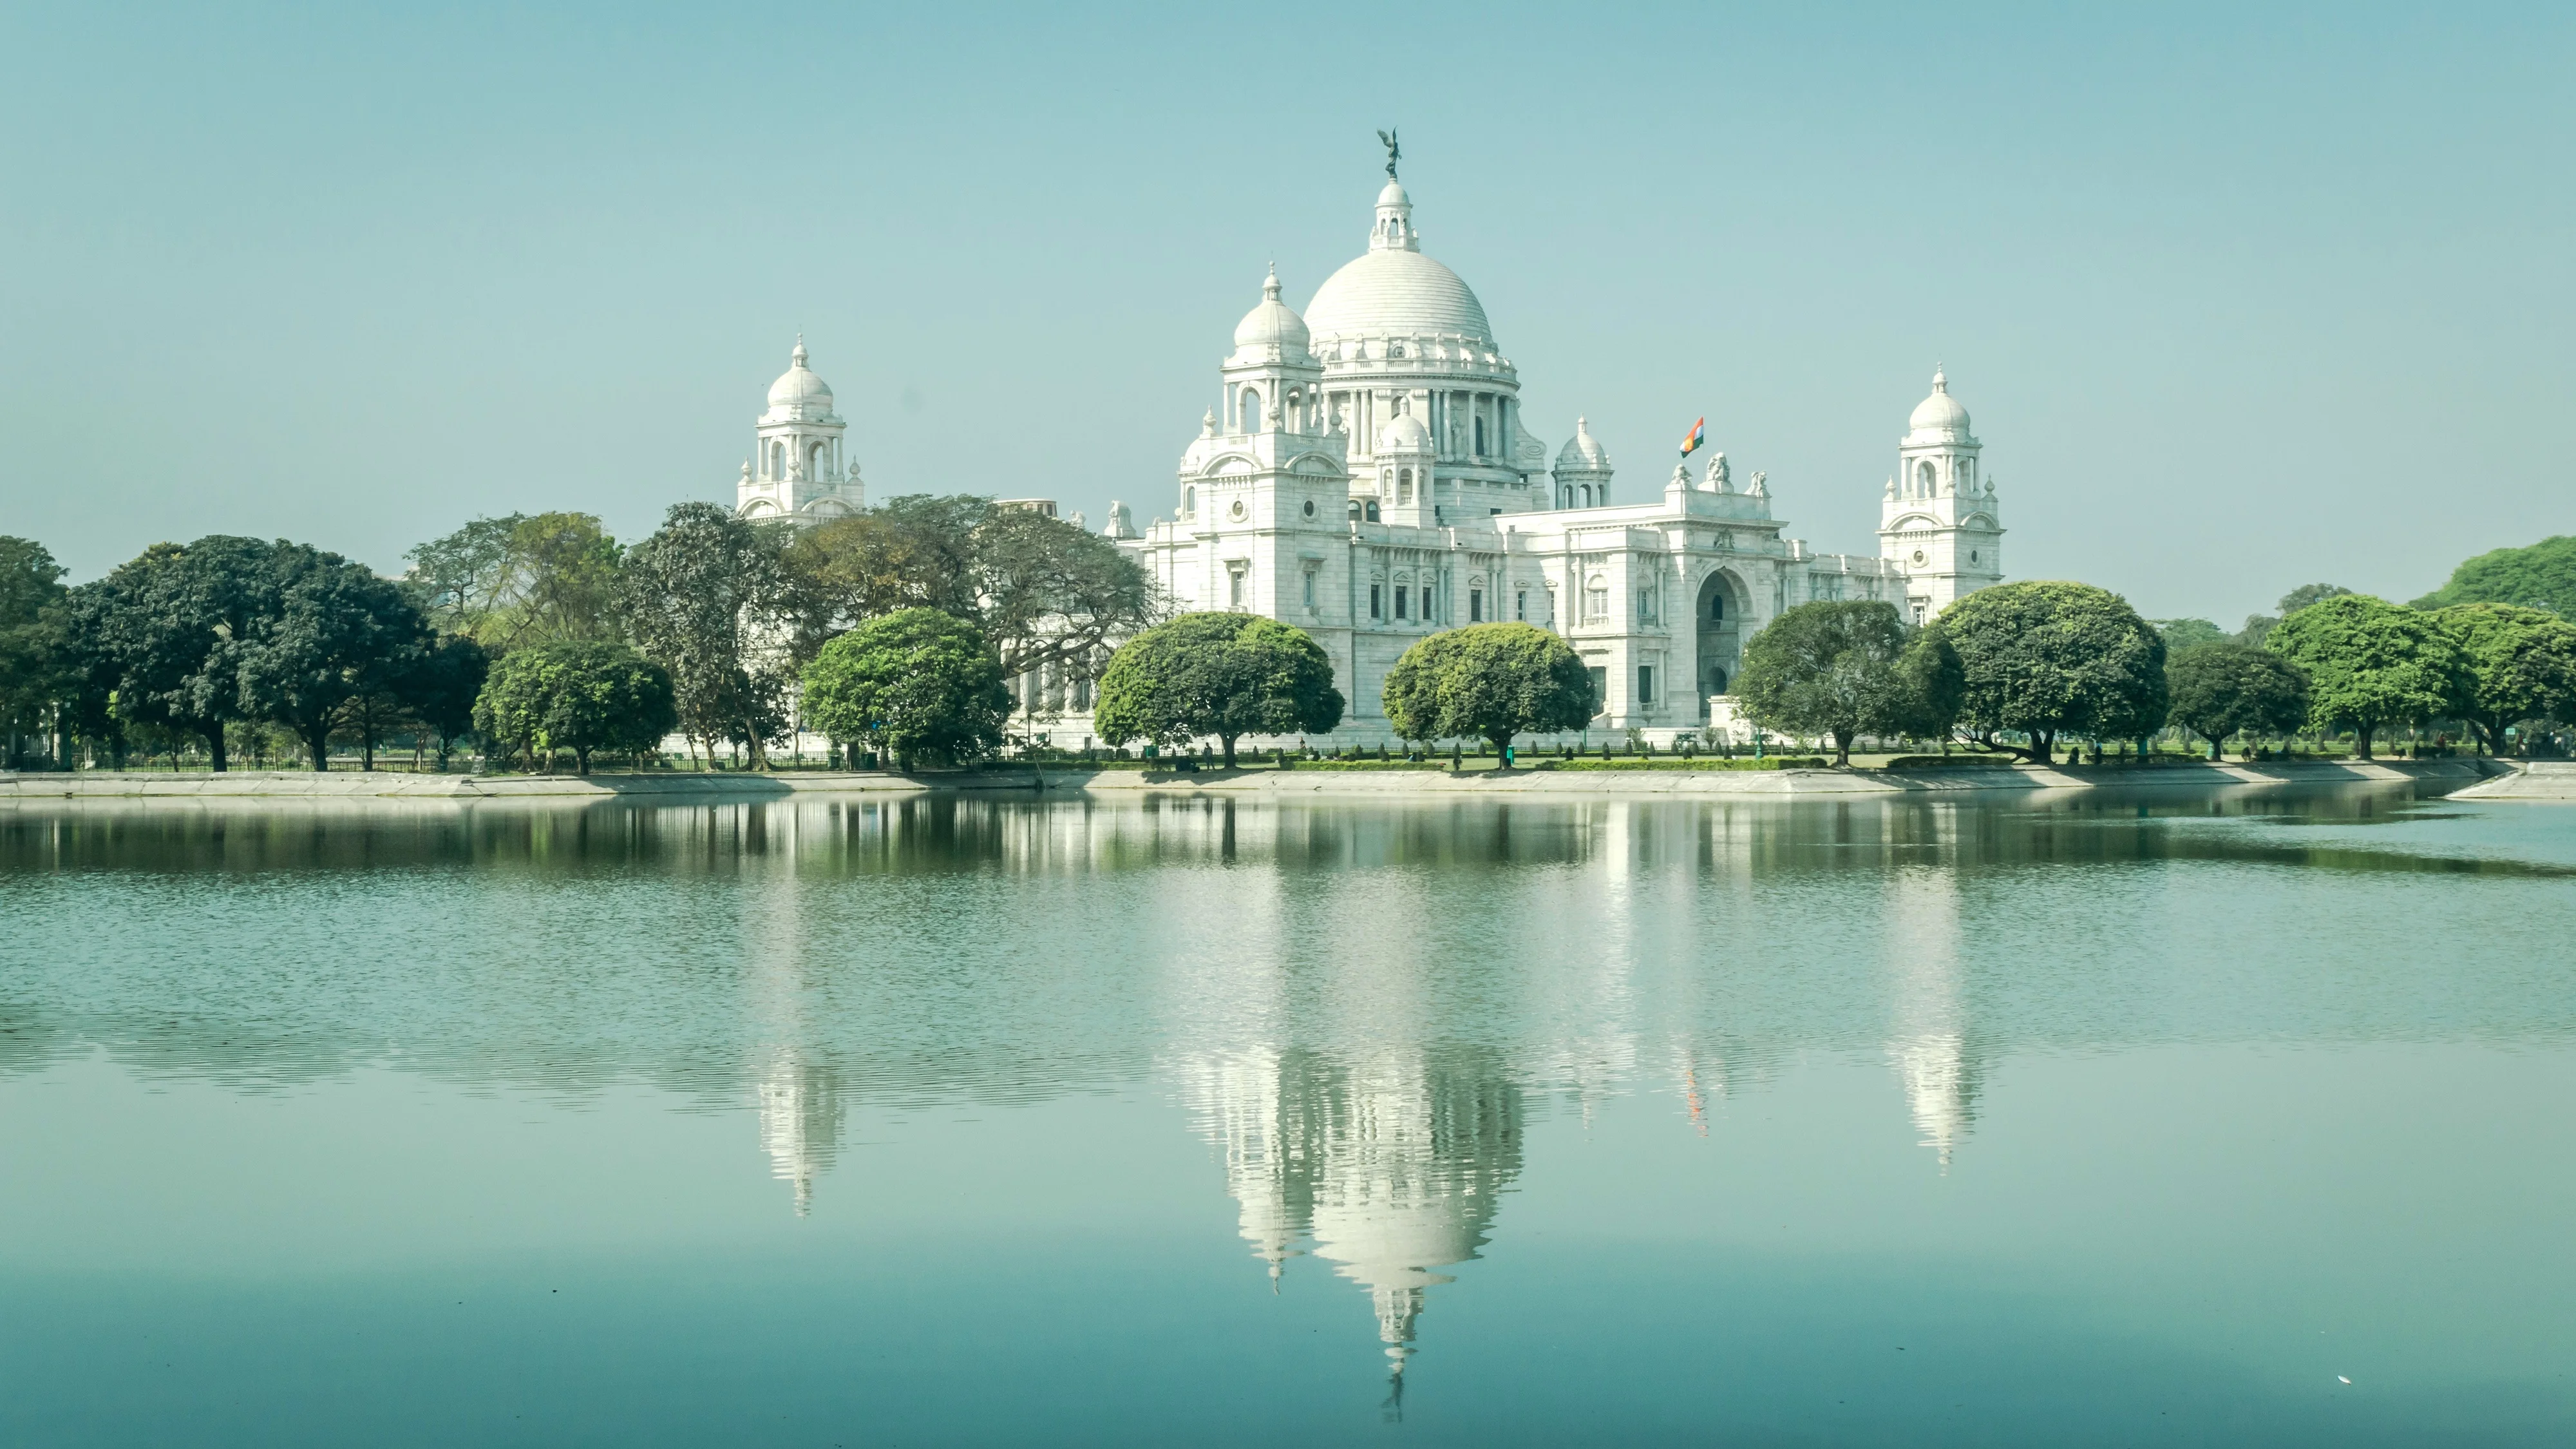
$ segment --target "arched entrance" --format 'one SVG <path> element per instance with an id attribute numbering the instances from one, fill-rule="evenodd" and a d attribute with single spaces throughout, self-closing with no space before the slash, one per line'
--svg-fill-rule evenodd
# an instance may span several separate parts
<path id="1" fill-rule="evenodd" d="M 1733 677 L 1740 666 L 1744 620 L 1749 594 L 1732 575 L 1722 570 L 1714 572 L 1700 585 L 1694 605 L 1694 627 L 1698 676 L 1694 693 L 1698 700 L 1698 718 L 1708 719 L 1708 697 L 1728 694 Z"/>

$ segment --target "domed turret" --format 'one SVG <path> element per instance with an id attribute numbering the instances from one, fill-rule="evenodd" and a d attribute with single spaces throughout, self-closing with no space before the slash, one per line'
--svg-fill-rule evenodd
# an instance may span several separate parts
<path id="1" fill-rule="evenodd" d="M 839 423 L 839 419 L 833 416 L 834 398 L 832 390 L 807 366 L 808 354 L 800 335 L 791 355 L 791 366 L 772 384 L 767 396 L 767 411 L 760 421 L 765 424 L 792 422 Z"/>
<path id="2" fill-rule="evenodd" d="M 1588 419 L 1578 418 L 1577 430 L 1560 451 L 1553 471 L 1558 508 L 1599 507 L 1609 502 L 1609 486 L 1613 471 L 1605 449 L 1588 433 Z"/>
<path id="3" fill-rule="evenodd" d="M 1914 409 L 1909 419 L 1911 439 L 1923 441 L 1964 441 L 1970 439 L 1970 417 L 1966 409 L 1947 393 L 1946 374 L 1936 368 L 1932 393 Z"/>
<path id="4" fill-rule="evenodd" d="M 1400 453 L 1430 453 L 1433 449 L 1433 441 L 1429 432 L 1419 419 L 1408 412 L 1397 416 L 1379 432 L 1376 451 L 1381 454 Z"/>
<path id="5" fill-rule="evenodd" d="M 1309 352 L 1310 331 L 1302 318 L 1281 300 L 1281 286 L 1274 269 L 1263 284 L 1263 300 L 1247 313 L 1233 333 L 1237 362 L 1291 359 L 1303 361 Z"/>

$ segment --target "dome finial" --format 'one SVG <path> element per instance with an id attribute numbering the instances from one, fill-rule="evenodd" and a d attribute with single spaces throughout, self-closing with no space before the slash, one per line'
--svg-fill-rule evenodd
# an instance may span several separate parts
<path id="1" fill-rule="evenodd" d="M 1275 302 L 1279 300 L 1281 295 L 1281 285 L 1276 273 L 1275 260 L 1269 264 L 1269 271 L 1263 287 L 1264 296 L 1267 300 Z"/>
<path id="2" fill-rule="evenodd" d="M 794 368 L 807 366 L 808 354 L 800 329 L 797 333 L 794 347 L 791 354 L 791 364 Z"/>
<path id="3" fill-rule="evenodd" d="M 1932 382 L 1935 393 L 1946 393 L 1946 375 L 1942 364 L 1936 362 L 1936 372 Z"/>

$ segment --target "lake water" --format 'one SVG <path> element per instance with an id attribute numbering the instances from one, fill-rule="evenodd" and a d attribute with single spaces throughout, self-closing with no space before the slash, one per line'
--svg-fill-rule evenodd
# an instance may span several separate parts
<path id="1" fill-rule="evenodd" d="M 0 1441 L 13 1445 L 1954 1444 L 2567 1444 L 2576 1418 L 2576 812 L 2348 789 L 2227 799 L 1353 805 L 932 799 L 708 805 L 0 807 Z"/>

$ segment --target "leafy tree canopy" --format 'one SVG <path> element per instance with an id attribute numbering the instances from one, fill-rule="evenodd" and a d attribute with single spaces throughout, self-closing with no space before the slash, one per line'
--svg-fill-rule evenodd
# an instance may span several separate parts
<path id="1" fill-rule="evenodd" d="M 64 571 L 43 546 L 31 540 L 0 535 L 0 728 L 15 736 L 34 727 L 40 710 L 62 697 L 71 687 L 72 666 L 53 618 L 67 592 L 59 582 Z"/>
<path id="2" fill-rule="evenodd" d="M 2456 703 L 2463 685 L 2458 647 L 2427 613 L 2395 606 L 2373 596 L 2343 593 L 2286 614 L 2264 646 L 2297 664 L 2310 679 L 2310 721 L 2322 727 L 2351 727 L 2357 732 L 2360 758 L 2371 759 L 2374 735 L 2385 725 L 2439 715 Z"/>
<path id="3" fill-rule="evenodd" d="M 1522 733 L 1551 733 L 1584 727 L 1593 712 L 1589 674 L 1580 656 L 1558 635 L 1525 623 L 1479 623 L 1430 635 L 1409 648 L 1388 675 L 1381 693 L 1385 709 L 1398 732 L 1407 739 L 1481 738 L 1493 743 L 1498 756 Z"/>
<path id="4" fill-rule="evenodd" d="M 283 541 L 269 548 L 263 561 L 269 577 L 263 588 L 265 612 L 239 644 L 236 670 L 243 713 L 287 727 L 304 743 L 315 770 L 328 769 L 328 742 L 346 707 L 365 696 L 390 692 L 415 665 L 428 644 L 428 633 L 405 591 L 371 570 L 335 554 Z"/>
<path id="5" fill-rule="evenodd" d="M 493 651 L 564 639 L 603 639 L 617 636 L 616 590 L 622 553 L 595 516 L 579 513 L 553 512 L 473 520 L 457 532 L 415 547 L 406 555 L 415 565 L 405 581 L 415 589 L 425 616 L 440 630 L 467 635 Z"/>
<path id="6" fill-rule="evenodd" d="M 872 619 L 826 643 L 804 672 L 806 721 L 838 743 L 865 743 L 888 750 L 907 765 L 916 758 L 953 764 L 981 757 L 999 746 L 1011 703 L 999 660 L 989 643 L 973 625 L 933 608 L 908 608 Z"/>
<path id="7" fill-rule="evenodd" d="M 2299 668 L 2278 654 L 2228 639 L 2196 644 L 2170 654 L 2167 667 L 2171 720 L 2210 741 L 2213 759 L 2224 740 L 2239 733 L 2255 734 L 2289 733 L 2307 719 L 2308 683 Z"/>
<path id="8" fill-rule="evenodd" d="M 2576 536 L 2553 536 L 2531 546 L 2493 550 L 2460 563 L 2445 586 L 2414 603 L 2417 608 L 2436 609 L 2467 603 L 2499 603 L 2547 610 L 2576 621 Z"/>
<path id="9" fill-rule="evenodd" d="M 656 748 L 677 722 L 670 679 L 664 671 L 624 644 L 601 641 L 561 641 L 513 651 L 494 664 L 473 710 L 476 724 L 494 739 L 506 741 L 526 753 L 567 749 L 575 753 L 578 773 L 587 774 L 594 751 L 641 755 Z"/>
<path id="10" fill-rule="evenodd" d="M 1989 748 L 2006 748 L 1994 738 L 2001 731 L 2026 732 L 2032 743 L 2025 755 L 2046 763 L 2060 734 L 2133 739 L 2162 727 L 2166 713 L 2165 647 L 2161 638 L 2124 600 L 2105 590 L 2072 582 L 2036 581 L 2002 584 L 1973 592 L 1949 607 L 1935 623 L 1961 659 L 1965 677 L 1960 724 Z"/>
<path id="11" fill-rule="evenodd" d="M 2277 603 L 2278 614 L 2283 618 L 2315 603 L 2331 598 L 2351 595 L 2353 591 L 2338 585 L 2323 583 L 2312 583 L 2299 586 L 2283 596 Z"/>
<path id="12" fill-rule="evenodd" d="M 2213 622 L 2196 617 L 2150 621 L 2164 642 L 2169 656 L 2194 646 L 2226 639 L 2228 634 Z"/>
<path id="13" fill-rule="evenodd" d="M 2576 624 L 2545 610 L 2498 603 L 2470 603 L 2441 608 L 2432 617 L 2458 650 L 2462 672 L 2454 712 L 2477 729 L 2490 754 L 2502 750 L 2504 731 L 2525 720 L 2546 716 L 2576 719 Z"/>
<path id="14" fill-rule="evenodd" d="M 1345 701 L 1332 682 L 1332 664 L 1320 646 L 1300 628 L 1246 614 L 1189 613 L 1147 630 L 1116 651 L 1102 677 L 1094 723 L 1102 738 L 1114 746 L 1139 737 L 1172 747 L 1206 735 L 1220 739 L 1227 766 L 1234 764 L 1236 739 L 1245 734 L 1325 733 L 1339 724 Z"/>
<path id="15" fill-rule="evenodd" d="M 931 607 L 972 623 L 992 643 L 1008 678 L 1049 663 L 1087 660 L 1108 638 L 1148 626 L 1156 616 L 1151 580 L 1134 558 L 1111 541 L 1065 521 L 971 496 L 907 495 L 797 537 L 787 561 L 796 585 L 800 653 L 859 622 L 906 608 Z"/>
<path id="16" fill-rule="evenodd" d="M 671 675 L 682 728 L 710 747 L 722 738 L 746 745 L 756 768 L 767 768 L 766 745 L 784 738 L 790 725 L 786 699 L 793 677 L 787 646 L 792 599 L 783 555 L 793 536 L 786 523 L 753 523 L 714 503 L 692 502 L 672 506 L 661 529 L 628 552 L 621 577 L 622 610 L 637 645 Z"/>
<path id="17" fill-rule="evenodd" d="M 1832 737 L 1837 764 L 1848 765 L 1851 740 L 1860 733 L 1900 733 L 1944 713 L 1939 696 L 1947 696 L 1948 714 L 1955 714 L 1959 670 L 1955 651 L 1944 638 L 1933 637 L 1912 662 L 1906 658 L 1913 642 L 1896 608 L 1882 601 L 1816 601 L 1790 608 L 1748 642 L 1733 687 L 1749 718 L 1764 728 L 1795 735 Z M 1947 731 L 1944 718 L 1933 732 Z"/>
<path id="18" fill-rule="evenodd" d="M 212 770 L 227 769 L 224 725 L 247 717 L 239 670 L 263 623 L 276 613 L 277 571 L 269 565 L 276 545 L 245 537 L 213 535 L 186 545 L 157 544 L 103 578 L 73 591 L 73 629 L 102 659 L 102 669 L 114 682 L 115 712 L 123 720 L 199 736 L 207 742 Z"/>

